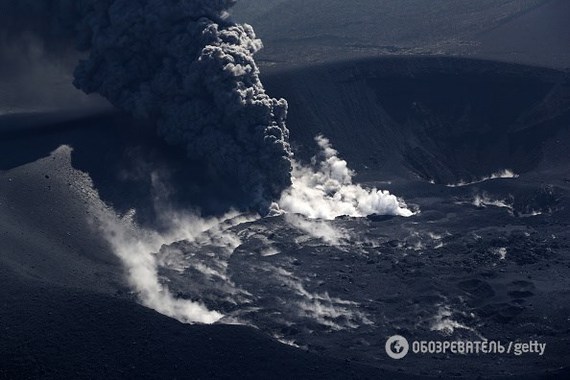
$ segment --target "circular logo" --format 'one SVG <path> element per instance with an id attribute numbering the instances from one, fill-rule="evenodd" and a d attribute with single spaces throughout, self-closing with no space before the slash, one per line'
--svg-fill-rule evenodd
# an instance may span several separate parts
<path id="1" fill-rule="evenodd" d="M 406 338 L 400 335 L 396 335 L 389 338 L 386 342 L 385 346 L 386 352 L 388 356 L 394 359 L 400 359 L 404 358 L 407 354 L 409 350 L 409 344 Z"/>

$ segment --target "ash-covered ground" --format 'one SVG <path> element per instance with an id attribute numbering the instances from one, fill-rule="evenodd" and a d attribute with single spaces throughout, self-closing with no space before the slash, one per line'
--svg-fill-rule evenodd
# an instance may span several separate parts
<path id="1" fill-rule="evenodd" d="M 402 198 L 413 215 L 313 219 L 293 213 L 263 218 L 238 212 L 219 217 L 234 201 L 231 190 L 217 187 L 201 163 L 184 160 L 184 153 L 157 141 L 151 128 L 122 115 L 104 114 L 89 118 L 53 113 L 49 126 L 30 115 L 2 118 L 0 174 L 1 271 L 7 280 L 2 292 L 0 354 L 6 359 L 0 370 L 3 377 L 122 377 L 132 374 L 143 376 L 250 377 L 376 378 L 381 377 L 554 377 L 566 374 L 569 348 L 569 205 L 570 173 L 568 167 L 569 98 L 567 72 L 481 61 L 435 58 L 403 58 L 355 61 L 268 74 L 264 79 L 271 92 L 290 100 L 289 124 L 297 160 L 306 164 L 319 150 L 312 137 L 323 133 L 353 170 L 361 187 L 385 189 Z M 466 340 L 537 341 L 548 344 L 544 355 L 413 355 L 396 362 L 385 355 L 385 340 L 396 333 L 413 340 Z M 187 307 L 206 320 L 221 318 L 214 326 L 186 325 L 139 306 L 138 302 L 180 320 Z M 202 213 L 185 220 L 176 211 L 200 206 Z M 134 227 L 150 243 L 137 245 L 127 235 Z M 166 232 L 173 223 L 192 231 L 175 235 Z M 168 298 L 152 289 L 156 285 L 169 288 Z M 140 270 L 158 282 L 141 281 Z"/>
<path id="2" fill-rule="evenodd" d="M 423 210 L 420 214 L 406 219 L 399 217 L 340 218 L 332 222 L 310 221 L 301 217 L 285 216 L 260 220 L 209 234 L 201 241 L 176 243 L 162 248 L 158 255 L 166 264 L 161 273 L 169 282 L 169 287 L 181 297 L 205 301 L 209 308 L 221 311 L 228 319 L 252 325 L 285 343 L 325 355 L 421 375 L 494 376 L 542 374 L 565 366 L 569 347 L 568 324 L 568 275 L 570 271 L 568 229 L 567 183 L 548 186 L 529 183 L 523 178 L 494 180 L 490 183 L 455 188 L 419 183 L 406 187 L 395 186 Z M 456 357 L 452 355 L 415 355 L 398 362 L 388 362 L 384 345 L 388 337 L 397 333 L 413 340 L 493 340 L 512 341 L 534 339 L 548 344 L 546 355 Z M 242 242 L 235 250 L 227 251 L 219 241 L 224 234 L 234 235 Z M 531 211 L 516 202 L 529 202 Z M 521 199 L 510 198 L 517 190 Z M 505 205 L 494 202 L 505 199 Z"/>

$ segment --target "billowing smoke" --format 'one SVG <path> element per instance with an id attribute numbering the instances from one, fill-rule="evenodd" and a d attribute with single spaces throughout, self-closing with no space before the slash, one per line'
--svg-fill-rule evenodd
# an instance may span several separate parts
<path id="1" fill-rule="evenodd" d="M 147 118 L 156 122 L 159 134 L 169 143 L 185 147 L 189 157 L 206 161 L 214 175 L 237 185 L 255 206 L 263 210 L 291 184 L 292 157 L 285 122 L 287 111 L 287 101 L 269 98 L 259 78 L 259 71 L 253 57 L 263 46 L 250 26 L 237 24 L 229 19 L 228 10 L 236 1 L 230 0 L 39 0 L 30 1 L 3 0 L 0 4 L 0 21 L 4 24 L 3 40 L 27 32 L 40 36 L 48 46 L 61 46 L 71 42 L 86 55 L 76 68 L 74 85 L 88 93 L 97 93 L 105 97 L 115 106 L 140 118 Z"/>
<path id="2" fill-rule="evenodd" d="M 235 225 L 255 220 L 259 216 L 242 214 L 232 211 L 218 218 L 205 218 L 194 212 L 178 212 L 164 208 L 160 217 L 165 220 L 170 220 L 166 230 L 158 231 L 139 226 L 134 220 L 134 211 L 121 217 L 108 207 L 96 201 L 92 206 L 93 222 L 111 246 L 116 255 L 121 259 L 127 273 L 127 279 L 131 287 L 143 305 L 184 323 L 215 323 L 223 317 L 221 313 L 209 309 L 202 302 L 176 297 L 169 288 L 168 281 L 160 277 L 159 269 L 165 259 L 157 254 L 162 248 L 179 241 L 184 241 L 190 243 L 213 236 L 211 242 L 231 252 L 242 243 L 229 229 Z"/>
<path id="3" fill-rule="evenodd" d="M 334 246 L 348 238 L 347 234 L 318 219 L 331 220 L 343 215 L 359 217 L 375 214 L 410 216 L 411 212 L 401 200 L 385 191 L 364 188 L 352 182 L 353 173 L 324 136 L 316 139 L 322 151 L 309 167 L 294 163 L 289 143 L 289 133 L 285 125 L 287 102 L 268 97 L 259 78 L 259 71 L 253 57 L 262 46 L 250 26 L 237 24 L 229 19 L 228 11 L 235 1 L 229 0 L 0 0 L 0 43 L 26 34 L 34 36 L 45 48 L 57 51 L 73 46 L 85 56 L 76 67 L 74 84 L 84 92 L 101 94 L 114 105 L 138 118 L 150 119 L 156 123 L 160 135 L 171 144 L 184 147 L 190 157 L 207 162 L 209 172 L 238 186 L 259 211 L 280 210 L 290 213 L 285 219 L 293 226 Z M 206 230 L 217 229 L 223 232 L 220 243 L 231 253 L 241 242 L 229 230 L 237 215 L 227 215 L 220 219 L 205 219 L 195 216 L 169 212 L 163 204 L 159 206 L 163 218 L 172 221 L 168 230 L 159 232 L 140 227 L 130 217 L 120 218 L 111 209 L 104 207 L 96 217 L 103 234 L 125 266 L 130 284 L 144 305 L 183 322 L 215 323 L 223 316 L 201 303 L 174 296 L 159 275 L 159 258 L 156 254 L 162 246 L 182 240 L 193 241 Z M 346 313 L 343 308 L 325 306 L 340 302 L 327 296 L 319 298 L 317 303 L 301 303 L 305 314 L 321 319 L 333 318 Z M 237 223 L 249 221 L 250 216 L 243 216 Z"/>
<path id="4" fill-rule="evenodd" d="M 408 216 L 412 213 L 393 195 L 376 189 L 368 190 L 352 183 L 352 173 L 325 138 L 316 139 L 323 151 L 312 169 L 293 163 L 286 124 L 287 102 L 268 97 L 259 78 L 259 70 L 253 57 L 263 46 L 250 26 L 237 24 L 230 19 L 228 11 L 236 0 L 0 0 L 0 17 L 3 40 L 28 32 L 43 40 L 45 45 L 54 49 L 72 44 L 86 55 L 75 69 L 75 85 L 86 92 L 101 94 L 114 105 L 136 117 L 150 119 L 156 122 L 159 134 L 171 144 L 185 147 L 189 157 L 206 161 L 210 173 L 231 185 L 237 183 L 237 187 L 259 211 L 267 212 L 276 199 L 283 210 L 313 218 L 331 219 L 343 215 L 359 217 L 377 213 Z"/>
<path id="5" fill-rule="evenodd" d="M 283 193 L 279 203 L 280 207 L 285 211 L 304 215 L 309 218 L 331 220 L 340 216 L 363 217 L 374 214 L 385 215 L 410 216 L 414 213 L 409 210 L 404 202 L 388 192 L 375 189 L 366 189 L 359 185 L 352 183 L 354 172 L 348 168 L 347 162 L 338 157 L 338 153 L 331 145 L 328 139 L 318 135 L 315 140 L 321 149 L 320 155 L 313 157 L 312 167 L 302 165 L 295 163 L 293 171 L 293 185 Z"/>
<path id="6" fill-rule="evenodd" d="M 153 253 L 158 251 L 162 245 L 174 242 L 174 237 L 171 233 L 163 234 L 138 228 L 128 215 L 120 219 L 111 212 L 100 213 L 98 222 L 104 235 L 111 245 L 115 253 L 122 261 L 127 272 L 127 278 L 131 287 L 136 293 L 140 301 L 146 306 L 183 323 L 214 323 L 220 319 L 223 315 L 215 311 L 211 311 L 201 303 L 175 297 L 169 290 L 167 285 L 163 284 L 159 278 L 157 258 Z M 193 226 L 189 223 L 185 225 Z"/>

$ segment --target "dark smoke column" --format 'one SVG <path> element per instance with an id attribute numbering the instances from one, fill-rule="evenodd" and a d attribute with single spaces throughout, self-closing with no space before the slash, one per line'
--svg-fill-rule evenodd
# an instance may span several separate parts
<path id="1" fill-rule="evenodd" d="M 253 55 L 263 46 L 250 26 L 236 24 L 229 19 L 228 11 L 236 1 L 232 0 L 0 0 L 0 46 L 5 39 L 15 41 L 26 32 L 32 33 L 56 54 L 73 45 L 88 55 L 75 70 L 75 85 L 86 92 L 102 94 L 115 106 L 137 117 L 148 118 L 156 122 L 159 134 L 171 144 L 184 146 L 190 158 L 204 159 L 219 176 L 237 183 L 258 209 L 267 208 L 291 182 L 291 154 L 285 122 L 287 110 L 287 101 L 272 99 L 266 94 Z"/>
<path id="2" fill-rule="evenodd" d="M 75 85 L 88 93 L 96 92 L 104 96 L 114 105 L 138 117 L 149 118 L 157 122 L 159 134 L 170 143 L 185 146 L 190 157 L 205 159 L 219 175 L 234 178 L 259 208 L 265 208 L 291 184 L 291 154 L 285 122 L 287 111 L 287 101 L 272 99 L 267 95 L 259 78 L 259 71 L 253 56 L 263 45 L 249 25 L 239 25 L 229 20 L 227 11 L 236 1 L 222 0 L 94 0 L 80 3 L 79 48 L 88 52 L 88 58 L 80 62 L 75 72 Z"/>

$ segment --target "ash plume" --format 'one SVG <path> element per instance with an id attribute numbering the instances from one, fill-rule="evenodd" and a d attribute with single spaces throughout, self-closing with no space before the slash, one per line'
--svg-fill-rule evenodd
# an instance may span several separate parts
<path id="1" fill-rule="evenodd" d="M 170 144 L 184 147 L 190 158 L 204 160 L 216 177 L 235 183 L 253 205 L 263 211 L 291 184 L 292 154 L 288 141 L 289 133 L 285 125 L 287 102 L 268 97 L 259 78 L 259 71 L 253 55 L 263 47 L 250 26 L 235 23 L 229 17 L 228 9 L 236 2 L 232 0 L 47 0 L 24 1 L 3 0 L 0 4 L 2 27 L 2 41 L 12 40 L 20 35 L 34 35 L 47 49 L 72 45 L 86 55 L 75 69 L 75 86 L 87 93 L 97 93 L 108 99 L 114 106 L 139 118 L 152 119 L 156 124 L 160 135 Z"/>
<path id="2" fill-rule="evenodd" d="M 267 96 L 253 55 L 263 46 L 251 27 L 233 22 L 228 13 L 233 0 L 0 0 L 0 52 L 5 54 L 20 42 L 37 44 L 49 54 L 66 54 L 71 48 L 83 55 L 74 72 L 74 85 L 87 93 L 99 93 L 116 107 L 138 118 L 151 119 L 157 126 L 158 133 L 170 144 L 184 147 L 189 157 L 206 163 L 208 172 L 224 180 L 231 190 L 245 195 L 250 204 L 262 214 L 274 215 L 287 212 L 285 221 L 298 229 L 331 245 L 339 245 L 349 235 L 326 222 L 341 216 L 362 217 L 372 214 L 413 215 L 403 201 L 385 191 L 364 188 L 352 182 L 353 172 L 322 135 L 316 139 L 321 151 L 309 168 L 294 161 L 289 142 L 289 133 L 286 127 L 287 103 Z M 171 211 L 168 203 L 154 204 L 158 222 L 170 221 L 166 229 L 158 231 L 137 225 L 135 211 L 122 217 L 96 197 L 92 214 L 97 226 L 125 267 L 129 284 L 145 306 L 185 323 L 215 323 L 224 316 L 203 303 L 176 296 L 162 279 L 159 272 L 161 258 L 156 254 L 162 246 L 181 241 L 194 242 L 208 230 L 219 231 L 216 238 L 227 252 L 233 252 L 241 243 L 229 228 L 232 224 L 250 222 L 259 216 L 229 213 L 220 218 L 204 219 L 198 214 Z M 305 315 L 321 320 L 346 313 L 327 298 L 330 307 L 320 301 L 314 304 L 303 301 L 299 304 Z M 162 196 L 167 192 L 157 189 Z"/>

